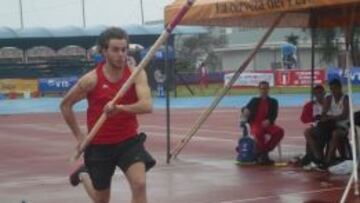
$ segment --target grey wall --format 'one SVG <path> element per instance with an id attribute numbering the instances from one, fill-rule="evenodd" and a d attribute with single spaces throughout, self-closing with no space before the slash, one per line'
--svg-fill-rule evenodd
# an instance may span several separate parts
<path id="1" fill-rule="evenodd" d="M 255 57 L 251 62 L 246 70 L 248 71 L 261 70 L 272 70 L 271 66 L 273 62 L 281 63 L 281 56 L 280 49 L 268 48 L 263 48 L 257 53 Z M 220 51 L 216 52 L 218 53 L 222 61 L 222 71 L 233 71 L 237 69 L 245 60 L 248 56 L 252 50 L 242 50 Z M 311 69 L 311 49 L 307 47 L 303 48 L 298 48 L 298 55 L 299 69 Z M 324 63 L 326 62 L 321 61 L 321 54 L 316 50 L 315 57 L 315 68 L 324 68 L 330 65 L 338 65 L 337 58 L 335 58 L 333 62 L 329 63 Z"/>

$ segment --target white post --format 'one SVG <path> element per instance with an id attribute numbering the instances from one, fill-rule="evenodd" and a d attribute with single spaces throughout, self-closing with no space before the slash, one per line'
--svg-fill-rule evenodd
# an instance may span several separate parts
<path id="1" fill-rule="evenodd" d="M 353 164 L 353 171 L 346 188 L 343 194 L 341 199 L 341 203 L 345 203 L 345 201 L 348 195 L 348 193 L 351 187 L 351 183 L 353 182 L 354 186 L 354 193 L 357 197 L 359 195 L 358 176 L 358 170 L 357 149 L 355 133 L 354 116 L 353 110 L 352 93 L 351 72 L 350 68 L 349 67 L 349 52 L 347 48 L 346 53 L 346 71 L 348 92 L 349 102 L 349 110 L 350 116 L 349 114 L 350 124 L 351 145 L 352 150 Z"/>
<path id="2" fill-rule="evenodd" d="M 347 49 L 346 54 L 346 64 L 347 78 L 347 82 L 349 102 L 349 110 L 350 116 L 349 114 L 350 122 L 350 130 L 352 149 L 353 164 L 354 184 L 354 194 L 358 196 L 359 195 L 358 178 L 358 172 L 357 167 L 358 169 L 357 151 L 355 131 L 354 118 L 353 104 L 352 97 L 352 87 L 351 74 L 351 70 L 349 66 L 349 52 Z"/>
<path id="3" fill-rule="evenodd" d="M 353 181 L 354 177 L 354 173 L 352 173 L 348 182 L 345 190 L 342 196 L 340 203 L 345 203 L 346 201 L 346 199 L 351 188 L 351 182 Z"/>

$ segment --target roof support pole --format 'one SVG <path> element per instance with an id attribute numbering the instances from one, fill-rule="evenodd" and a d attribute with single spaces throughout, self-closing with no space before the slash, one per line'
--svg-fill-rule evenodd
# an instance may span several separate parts
<path id="1" fill-rule="evenodd" d="M 170 94 L 171 82 L 172 66 L 169 65 L 168 56 L 168 39 L 165 44 L 165 72 L 166 76 L 165 80 L 166 98 L 166 163 L 168 164 L 170 163 L 171 155 L 170 153 L 171 149 L 170 147 L 171 143 L 171 132 L 170 113 Z"/>
<path id="2" fill-rule="evenodd" d="M 311 102 L 314 98 L 314 94 L 313 90 L 314 86 L 314 82 L 315 62 L 315 46 L 317 38 L 316 31 L 317 33 L 317 20 L 316 15 L 312 9 L 310 12 L 310 20 L 311 38 L 311 90 L 310 88 L 311 94 Z"/>
<path id="3" fill-rule="evenodd" d="M 23 11 L 22 1 L 23 0 L 19 0 L 19 7 L 20 21 L 20 26 L 22 30 L 24 27 Z"/>
<path id="4" fill-rule="evenodd" d="M 85 7 L 85 0 L 81 0 L 82 4 L 82 19 L 83 27 L 86 28 L 86 22 Z"/>
<path id="5" fill-rule="evenodd" d="M 143 26 L 145 22 L 144 19 L 144 11 L 143 4 L 143 0 L 140 0 L 140 4 L 141 14 L 141 23 Z"/>

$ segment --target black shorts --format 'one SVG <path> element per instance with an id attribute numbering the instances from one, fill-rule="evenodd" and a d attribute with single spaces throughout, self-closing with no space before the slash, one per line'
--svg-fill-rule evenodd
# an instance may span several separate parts
<path id="1" fill-rule="evenodd" d="M 313 137 L 315 141 L 319 146 L 322 150 L 330 141 L 332 136 L 332 132 L 329 130 L 319 127 L 320 126 L 315 126 L 313 130 Z"/>
<path id="2" fill-rule="evenodd" d="M 87 147 L 85 151 L 84 156 L 85 165 L 92 181 L 93 185 L 96 190 L 101 190 L 108 189 L 111 184 L 111 179 L 117 166 L 125 173 L 132 164 L 139 162 L 144 162 L 146 171 L 147 171 L 154 166 L 156 162 L 148 152 L 144 149 L 144 143 L 146 139 L 146 135 L 143 133 L 141 133 L 135 137 L 118 144 L 91 145 Z"/>
<path id="3" fill-rule="evenodd" d="M 320 121 L 314 128 L 314 134 L 316 141 L 317 139 L 318 144 L 320 144 L 321 148 L 325 147 L 330 141 L 331 140 L 333 131 L 336 129 L 336 122 L 332 120 L 329 120 L 325 121 Z"/>

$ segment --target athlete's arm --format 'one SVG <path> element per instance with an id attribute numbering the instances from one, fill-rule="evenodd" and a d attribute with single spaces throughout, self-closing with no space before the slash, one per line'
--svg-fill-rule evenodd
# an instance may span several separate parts
<path id="1" fill-rule="evenodd" d="M 150 113 L 152 110 L 152 101 L 150 88 L 148 84 L 146 72 L 143 69 L 139 74 L 135 80 L 135 88 L 138 99 L 137 103 L 126 105 L 117 105 L 117 109 L 120 111 L 128 112 L 137 114 Z"/>
<path id="2" fill-rule="evenodd" d="M 80 128 L 75 116 L 73 109 L 73 105 L 85 98 L 88 92 L 95 87 L 96 83 L 96 76 L 95 71 L 91 71 L 82 77 L 68 92 L 63 99 L 60 105 L 61 112 L 64 119 L 67 124 L 71 130 L 76 139 L 80 142 L 83 138 L 83 135 Z"/>
<path id="3" fill-rule="evenodd" d="M 337 116 L 333 116 L 333 119 L 337 121 L 340 121 L 345 120 L 349 118 L 349 97 L 346 95 L 345 94 L 343 101 L 343 110 L 341 114 Z"/>
<path id="4" fill-rule="evenodd" d="M 138 114 L 150 113 L 152 110 L 152 101 L 150 88 L 148 84 L 146 72 L 143 69 L 136 78 L 134 84 L 135 82 L 135 88 L 138 99 L 138 101 L 132 104 L 125 105 L 121 104 L 115 106 L 117 112 L 127 112 L 131 113 Z"/>
<path id="5" fill-rule="evenodd" d="M 324 99 L 326 99 L 325 102 L 322 113 L 321 114 L 321 121 L 325 121 L 329 119 L 330 119 L 329 115 L 326 114 L 329 112 L 331 104 L 331 96 L 328 96 Z"/>

